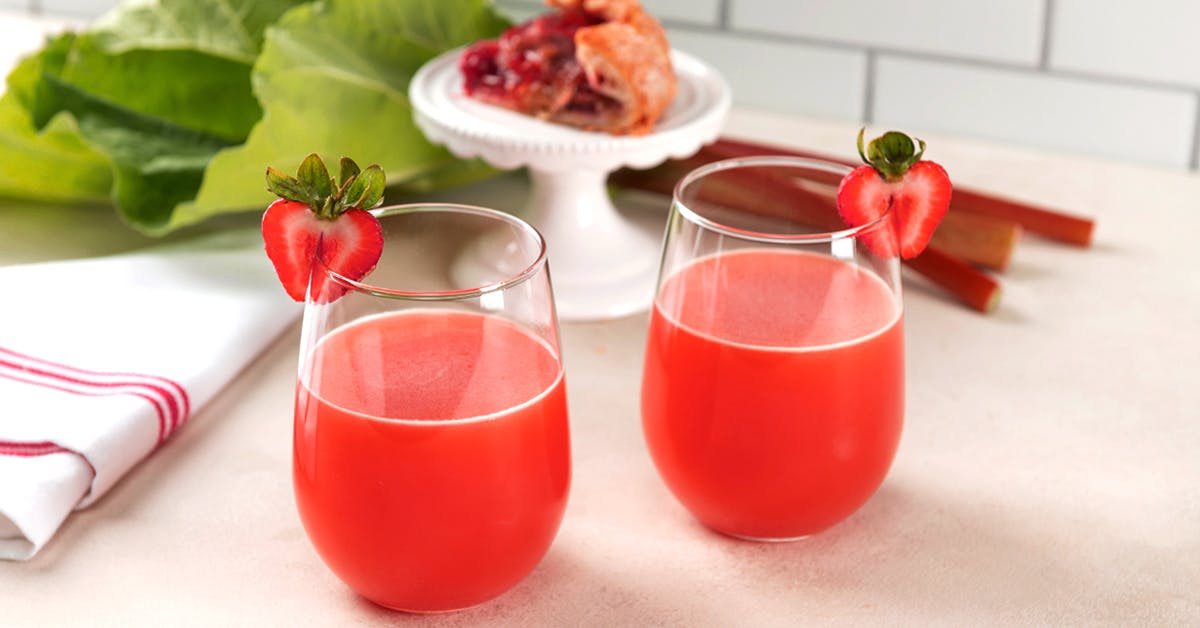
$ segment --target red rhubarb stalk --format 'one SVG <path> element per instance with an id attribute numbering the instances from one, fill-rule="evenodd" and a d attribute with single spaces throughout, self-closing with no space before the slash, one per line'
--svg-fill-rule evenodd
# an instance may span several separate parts
<path id="1" fill-rule="evenodd" d="M 1001 289 L 999 282 L 961 259 L 940 249 L 931 243 L 919 256 L 905 261 L 907 266 L 947 291 L 964 303 L 977 311 L 985 313 L 992 311 L 999 304 Z"/>
<path id="2" fill-rule="evenodd" d="M 1079 246 L 1090 246 L 1094 230 L 1094 220 L 1080 216 L 1013 200 L 992 194 L 956 186 L 950 209 L 989 216 L 1019 223 L 1024 230 L 1055 240 Z M 825 160 L 850 166 L 857 165 L 854 161 L 812 152 L 723 137 L 701 151 L 710 160 L 774 154 Z"/>
<path id="3" fill-rule="evenodd" d="M 769 217 L 803 221 L 823 228 L 836 230 L 844 228 L 828 193 L 818 193 L 795 184 L 791 179 L 777 175 L 746 179 L 743 169 L 726 171 L 734 176 L 711 180 L 700 192 L 698 200 L 741 209 Z M 903 262 L 971 308 L 987 313 L 999 303 L 1000 291 L 998 282 L 934 241 L 918 257 Z M 613 174 L 609 183 L 630 189 L 670 196 L 677 182 L 691 170 L 705 163 L 700 157 L 683 160 L 673 160 L 650 170 L 623 169 Z"/>
<path id="4" fill-rule="evenodd" d="M 934 232 L 931 242 L 944 251 L 960 257 L 969 262 L 992 270 L 1004 271 L 1011 260 L 1022 230 L 1019 223 L 994 217 L 950 210 Z M 802 182 L 802 186 L 811 191 L 822 195 L 832 207 L 836 204 L 836 188 L 822 183 Z"/>

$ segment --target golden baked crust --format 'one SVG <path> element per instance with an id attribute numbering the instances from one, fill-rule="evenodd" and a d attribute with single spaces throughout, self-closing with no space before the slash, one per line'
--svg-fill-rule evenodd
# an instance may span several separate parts
<path id="1" fill-rule="evenodd" d="M 607 109 L 591 119 L 577 119 L 569 109 L 563 109 L 549 117 L 553 120 L 616 134 L 642 134 L 651 130 L 674 98 L 677 87 L 668 41 L 660 23 L 643 9 L 636 0 L 547 0 L 547 4 L 560 10 L 581 9 L 606 21 L 602 24 L 580 28 L 575 34 L 576 56 L 584 70 L 590 87 L 597 92 L 620 103 L 621 107 Z"/>
<path id="2" fill-rule="evenodd" d="M 466 93 L 474 98 L 557 123 L 614 134 L 643 134 L 651 131 L 675 97 L 677 86 L 666 35 L 659 23 L 641 7 L 637 0 L 545 0 L 554 10 L 508 30 L 498 40 L 483 40 L 466 49 L 460 61 Z"/>

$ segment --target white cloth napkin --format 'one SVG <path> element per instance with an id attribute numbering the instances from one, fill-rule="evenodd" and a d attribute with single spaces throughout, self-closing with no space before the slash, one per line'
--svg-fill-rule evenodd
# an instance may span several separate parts
<path id="1" fill-rule="evenodd" d="M 198 410 L 297 318 L 301 310 L 281 290 L 256 232 L 239 230 L 139 252 L 100 258 L 0 267 L 0 558 L 24 560 L 34 555 L 52 536 L 71 511 L 94 503 L 139 461 L 164 444 Z"/>

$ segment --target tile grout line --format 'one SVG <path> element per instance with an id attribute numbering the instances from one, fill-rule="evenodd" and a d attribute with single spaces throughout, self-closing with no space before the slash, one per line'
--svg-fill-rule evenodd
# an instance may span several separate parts
<path id="1" fill-rule="evenodd" d="M 874 123 L 876 65 L 877 54 L 873 49 L 866 50 L 866 63 L 864 71 L 863 100 L 863 109 L 861 115 L 863 124 L 869 125 Z"/>
<path id="2" fill-rule="evenodd" d="M 1048 71 L 1050 68 L 1050 54 L 1052 42 L 1052 34 L 1055 0 L 1044 0 L 1045 3 L 1042 18 L 1042 26 L 1043 30 L 1042 34 L 1040 55 L 1038 64 L 1038 68 L 1043 71 Z"/>
<path id="3" fill-rule="evenodd" d="M 1200 170 L 1200 90 L 1194 93 L 1194 103 L 1196 110 L 1194 120 L 1194 124 L 1189 169 L 1193 171 Z"/>
<path id="4" fill-rule="evenodd" d="M 719 0 L 717 8 L 717 20 L 716 27 L 722 31 L 729 31 L 730 29 L 729 25 L 730 9 L 731 0 Z"/>
<path id="5" fill-rule="evenodd" d="M 1107 75 L 1084 71 L 1063 69 L 1044 71 L 1036 66 L 1017 63 L 886 47 L 872 47 L 811 37 L 782 35 L 763 31 L 741 30 L 722 31 L 710 26 L 672 20 L 663 22 L 668 27 L 702 34 L 719 35 L 754 41 L 800 45 L 849 52 L 871 52 L 875 54 L 929 62 L 935 62 L 979 68 L 1008 71 L 1029 75 L 1073 79 L 1108 85 L 1160 90 L 1191 95 L 1196 90 L 1193 86 L 1180 83 Z"/>

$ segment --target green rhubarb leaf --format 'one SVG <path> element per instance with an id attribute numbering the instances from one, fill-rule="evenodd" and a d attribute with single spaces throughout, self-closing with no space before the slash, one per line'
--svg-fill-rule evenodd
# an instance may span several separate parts
<path id="1" fill-rule="evenodd" d="M 490 175 L 494 175 L 496 171 L 477 159 L 457 159 L 447 153 L 440 161 L 431 164 L 428 170 L 396 183 L 388 188 L 388 196 L 402 198 L 417 195 L 429 195 L 439 191 L 477 182 Z"/>
<path id="2" fill-rule="evenodd" d="M 261 48 L 265 29 L 290 8 L 299 4 L 303 0 L 256 0 L 252 1 L 220 0 L 141 0 L 127 2 L 98 20 L 90 32 L 99 46 L 110 54 L 119 54 L 136 50 L 185 50 L 228 59 L 249 66 L 253 64 Z"/>
<path id="3" fill-rule="evenodd" d="M 428 142 L 414 124 L 407 94 L 408 83 L 421 65 L 446 50 L 499 34 L 508 24 L 483 0 L 358 0 L 335 2 L 318 2 L 294 9 L 268 30 L 263 50 L 254 68 L 254 87 L 265 114 L 243 145 L 221 151 L 208 167 L 196 201 L 183 204 L 171 219 L 174 226 L 191 223 L 218 213 L 263 206 L 272 198 L 262 185 L 262 166 L 267 163 L 284 171 L 294 170 L 308 153 L 351 156 L 360 163 L 378 163 L 387 174 L 389 185 L 404 188 L 413 181 L 427 190 L 478 179 L 493 172 L 478 161 L 463 162 Z"/>
<path id="4" fill-rule="evenodd" d="M 243 141 L 262 113 L 251 91 L 250 74 L 266 27 L 300 0 L 139 0 L 124 3 L 103 17 L 95 27 L 77 37 L 58 78 L 91 95 L 129 110 L 235 142 Z"/>
<path id="5" fill-rule="evenodd" d="M 206 165 L 217 151 L 232 144 L 221 138 L 138 113 L 98 99 L 91 94 L 53 76 L 45 76 L 43 80 L 43 99 L 60 110 L 56 118 L 70 117 L 76 120 L 81 134 L 89 144 L 107 157 L 113 178 L 112 196 L 122 217 L 131 224 L 149 233 L 161 231 L 167 224 L 174 206 L 191 198 L 199 185 Z"/>
<path id="6" fill-rule="evenodd" d="M 250 73 L 264 27 L 284 10 L 301 2 L 245 0 L 135 0 L 119 7 L 88 32 L 54 38 L 42 51 L 37 68 L 14 72 L 9 88 L 43 138 L 62 134 L 64 129 L 74 130 L 96 164 L 101 159 L 108 165 L 110 184 L 108 194 L 126 221 L 143 232 L 158 234 L 168 229 L 175 206 L 196 196 L 207 164 L 220 149 L 241 143 L 262 114 L 250 86 Z M 32 145 L 0 148 L 0 164 L 25 159 Z M 41 173 L 46 181 L 56 181 L 59 164 L 47 163 Z M 184 14 L 187 20 L 171 31 L 164 26 Z M 15 184 L 1 193 L 22 194 Z M 26 188 L 29 198 L 49 198 Z M 206 7 L 212 11 L 195 12 L 196 7 Z"/>
<path id="7" fill-rule="evenodd" d="M 44 50 L 21 60 L 8 77 L 7 90 L 0 99 L 0 196 L 52 202 L 92 202 L 107 200 L 113 183 L 108 159 L 84 140 L 74 119 L 66 116 L 52 120 L 39 132 L 28 105 L 38 100 L 40 91 L 40 79 L 45 65 L 58 66 L 72 41 L 73 35 L 62 35 L 50 41 Z"/>
<path id="8" fill-rule="evenodd" d="M 411 77 L 422 64 L 445 51 L 499 33 L 508 25 L 485 0 L 331 0 L 308 4 L 298 0 L 128 0 L 85 32 L 60 36 L 10 74 L 8 91 L 0 100 L 0 195 L 39 200 L 93 200 L 109 197 L 127 222 L 144 233 L 157 235 L 226 212 L 261 208 L 271 198 L 260 178 L 266 164 L 293 171 L 307 154 L 345 155 L 384 166 L 390 194 L 428 193 L 494 173 L 479 161 L 463 161 L 426 141 L 414 125 L 406 91 Z M 352 188 L 364 174 L 339 176 L 339 190 Z M 378 202 L 376 195 L 357 199 Z"/>
<path id="9" fill-rule="evenodd" d="M 261 110 L 251 91 L 250 65 L 189 50 L 135 50 L 115 55 L 105 53 L 91 36 L 80 36 L 76 42 L 70 60 L 56 78 L 97 99 L 107 101 L 134 112 L 235 142 L 242 141 L 261 117 Z"/>

